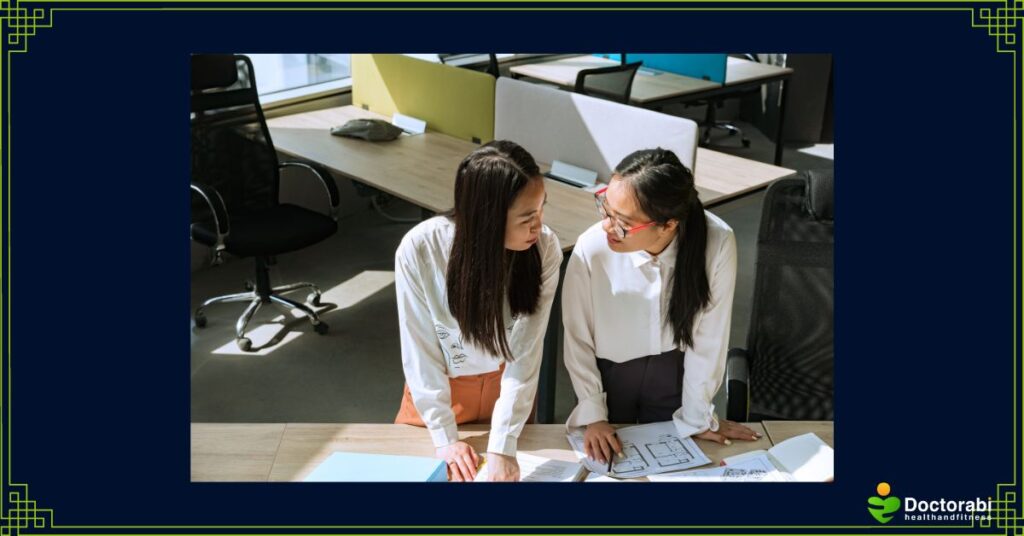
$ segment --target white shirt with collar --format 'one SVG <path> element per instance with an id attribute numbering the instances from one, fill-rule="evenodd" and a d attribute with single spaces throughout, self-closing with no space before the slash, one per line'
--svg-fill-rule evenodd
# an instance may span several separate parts
<path id="1" fill-rule="evenodd" d="M 454 223 L 443 215 L 420 223 L 406 234 L 395 253 L 395 281 L 403 367 L 414 404 L 427 427 L 436 448 L 458 441 L 457 427 L 451 404 L 449 378 L 497 371 L 504 360 L 463 339 L 459 326 L 448 308 L 446 276 L 455 228 Z M 500 394 L 493 411 L 488 451 L 514 456 L 517 448 L 517 440 L 532 409 L 538 382 L 544 336 L 558 280 L 563 255 L 558 239 L 548 227 L 543 226 L 537 244 L 541 257 L 542 269 L 540 298 L 534 314 L 512 319 L 506 300 L 505 313 L 508 341 L 514 360 L 506 364 L 501 381 Z"/>
<path id="2" fill-rule="evenodd" d="M 645 252 L 616 253 L 609 247 L 600 221 L 580 235 L 569 261 L 562 292 L 562 309 L 565 332 L 564 358 L 578 401 L 567 422 L 570 428 L 608 419 L 606 400 L 596 357 L 619 363 L 676 349 L 672 328 L 667 321 L 672 278 L 676 268 L 677 238 L 657 257 Z M 693 346 L 678 346 L 685 354 L 681 406 L 672 416 L 681 438 L 719 428 L 712 400 L 722 382 L 728 347 L 737 266 L 737 252 L 734 234 L 729 226 L 715 215 L 705 211 L 707 225 L 706 266 L 710 291 L 710 303 L 696 316 L 692 330 Z"/>

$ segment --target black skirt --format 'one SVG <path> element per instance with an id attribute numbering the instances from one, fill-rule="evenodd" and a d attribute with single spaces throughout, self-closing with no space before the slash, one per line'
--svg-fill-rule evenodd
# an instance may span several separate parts
<path id="1" fill-rule="evenodd" d="M 603 386 L 606 393 L 609 422 L 619 424 L 657 422 L 671 420 L 673 413 L 681 407 L 684 353 L 676 349 L 657 355 L 646 356 L 620 363 L 600 358 L 596 358 Z"/>

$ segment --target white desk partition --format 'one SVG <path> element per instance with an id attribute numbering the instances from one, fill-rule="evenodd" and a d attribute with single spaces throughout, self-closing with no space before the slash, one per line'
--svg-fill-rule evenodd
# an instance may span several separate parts
<path id="1" fill-rule="evenodd" d="M 538 162 L 550 163 L 555 160 L 596 171 L 599 181 L 607 182 L 615 166 L 626 156 L 636 150 L 660 147 L 672 150 L 687 167 L 694 171 L 699 126 L 691 120 L 517 80 L 502 77 L 497 80 L 495 110 L 495 138 L 514 141 L 528 150 Z"/>

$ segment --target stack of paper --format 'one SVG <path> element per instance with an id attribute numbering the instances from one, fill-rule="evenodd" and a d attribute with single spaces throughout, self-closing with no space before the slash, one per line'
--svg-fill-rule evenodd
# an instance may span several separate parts
<path id="1" fill-rule="evenodd" d="M 581 481 L 586 473 L 586 469 L 579 463 L 551 459 L 520 452 L 516 456 L 520 471 L 520 482 L 570 482 Z M 488 477 L 488 468 L 490 464 L 485 462 L 477 474 L 475 481 L 486 481 Z"/>
<path id="2" fill-rule="evenodd" d="M 778 470 L 765 454 L 753 457 L 749 457 L 733 465 L 701 469 L 649 476 L 649 480 L 653 482 L 782 482 L 794 480 L 791 476 Z"/>
<path id="3" fill-rule="evenodd" d="M 652 476 L 649 480 L 663 482 L 702 481 L 771 482 L 788 481 L 814 481 L 819 482 L 832 480 L 834 475 L 833 468 L 834 450 L 813 433 L 807 433 L 781 442 L 767 450 L 755 450 L 724 459 L 721 467 Z"/>

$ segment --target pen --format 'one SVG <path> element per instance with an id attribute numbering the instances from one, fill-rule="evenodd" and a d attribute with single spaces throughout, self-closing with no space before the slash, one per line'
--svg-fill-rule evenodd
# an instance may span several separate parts
<path id="1" fill-rule="evenodd" d="M 612 470 L 613 462 L 615 456 L 615 452 L 610 456 L 609 456 L 607 472 L 608 473 L 610 474 Z M 617 433 L 613 433 L 614 438 L 615 436 L 616 442 L 618 442 L 618 440 Z"/>

